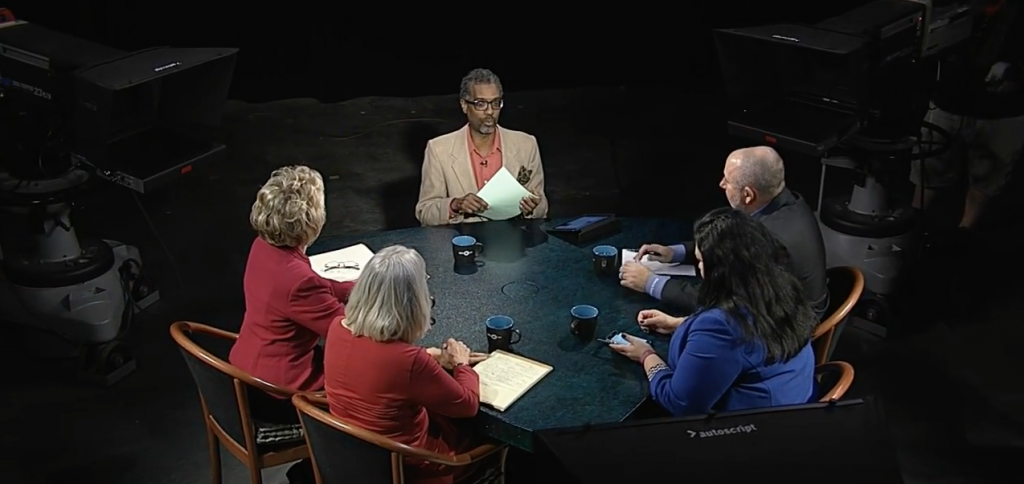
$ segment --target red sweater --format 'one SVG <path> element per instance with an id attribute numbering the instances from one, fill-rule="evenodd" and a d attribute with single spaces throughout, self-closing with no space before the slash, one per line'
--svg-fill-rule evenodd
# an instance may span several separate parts
<path id="1" fill-rule="evenodd" d="M 297 249 L 276 247 L 258 238 L 252 244 L 244 275 L 244 290 L 246 309 L 239 336 L 230 353 L 229 360 L 233 365 L 262 380 L 296 391 L 318 391 L 323 388 L 324 377 L 319 364 L 314 363 L 314 350 L 320 337 L 326 337 L 331 321 L 344 316 L 344 304 L 348 301 L 354 282 L 342 283 L 323 278 L 314 272 L 306 255 Z"/>
<path id="2" fill-rule="evenodd" d="M 325 346 L 325 387 L 331 413 L 364 429 L 372 431 L 404 444 L 446 454 L 458 451 L 435 432 L 428 433 L 430 413 L 455 418 L 473 417 L 479 409 L 479 379 L 475 371 L 466 365 L 460 366 L 450 375 L 421 347 L 398 341 L 380 343 L 365 337 L 356 337 L 339 321 L 331 326 Z"/>

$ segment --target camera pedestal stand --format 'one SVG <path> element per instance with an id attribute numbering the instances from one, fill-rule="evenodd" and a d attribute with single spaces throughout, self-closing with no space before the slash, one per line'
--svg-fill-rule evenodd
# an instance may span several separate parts
<path id="1" fill-rule="evenodd" d="M 124 342 L 134 313 L 157 299 L 157 293 L 143 275 L 139 251 L 134 247 L 113 241 L 78 237 L 71 219 L 72 202 L 88 187 L 89 175 L 84 171 L 72 169 L 59 177 L 41 180 L 21 180 L 0 172 L 0 222 L 4 228 L 0 237 L 0 319 L 23 327 L 24 347 L 39 357 L 60 358 L 79 357 L 79 378 L 105 386 L 115 383 L 135 369 L 134 355 Z"/>
<path id="2" fill-rule="evenodd" d="M 886 187 L 900 163 L 907 163 L 917 140 L 909 137 L 901 140 L 884 141 L 855 138 L 846 143 L 839 151 L 835 150 L 824 157 L 817 213 L 825 246 L 828 267 L 849 266 L 858 268 L 865 276 L 865 293 L 858 305 L 857 314 L 870 322 L 882 322 L 889 319 L 887 300 L 896 290 L 900 275 L 918 254 L 918 216 L 908 203 L 895 201 Z M 849 194 L 823 199 L 825 178 L 828 167 L 844 168 L 858 172 L 859 178 Z"/>

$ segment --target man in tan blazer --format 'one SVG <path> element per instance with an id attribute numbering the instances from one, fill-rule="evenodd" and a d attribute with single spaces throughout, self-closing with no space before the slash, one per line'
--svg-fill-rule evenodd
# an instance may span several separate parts
<path id="1" fill-rule="evenodd" d="M 533 194 L 520 201 L 520 211 L 525 218 L 546 218 L 548 210 L 543 169 L 536 138 L 526 133 L 503 128 L 497 125 L 503 102 L 503 91 L 499 78 L 487 69 L 474 69 L 463 79 L 460 91 L 460 104 L 469 121 L 463 128 L 430 140 L 425 151 L 419 199 L 416 208 L 416 217 L 425 226 L 478 222 L 485 220 L 477 215 L 487 209 L 487 204 L 475 194 L 503 167 L 525 188 Z"/>

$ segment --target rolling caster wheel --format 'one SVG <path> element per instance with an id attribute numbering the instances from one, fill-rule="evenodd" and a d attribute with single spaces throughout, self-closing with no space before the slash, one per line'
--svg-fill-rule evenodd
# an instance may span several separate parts
<path id="1" fill-rule="evenodd" d="M 136 365 L 134 355 L 130 348 L 124 343 L 117 341 L 111 341 L 103 344 L 89 347 L 83 349 L 80 362 L 81 364 L 79 374 L 81 379 L 104 386 L 110 386 L 134 371 Z"/>
<path id="2" fill-rule="evenodd" d="M 131 350 L 125 344 L 115 341 L 111 341 L 103 346 L 100 351 L 97 358 L 97 371 L 102 375 L 108 375 L 113 373 L 123 367 L 129 362 L 134 360 Z"/>
<path id="3" fill-rule="evenodd" d="M 870 322 L 877 324 L 884 324 L 888 319 L 888 309 L 882 302 L 875 300 L 869 299 L 867 300 L 862 300 L 857 306 L 857 310 L 856 312 L 858 316 Z"/>

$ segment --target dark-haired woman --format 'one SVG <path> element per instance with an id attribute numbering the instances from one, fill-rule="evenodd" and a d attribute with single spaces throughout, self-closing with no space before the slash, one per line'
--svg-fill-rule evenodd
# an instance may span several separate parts
<path id="1" fill-rule="evenodd" d="M 803 297 L 800 283 L 783 267 L 781 247 L 763 225 L 739 211 L 723 208 L 708 213 L 695 224 L 695 253 L 703 279 L 698 297 L 699 309 L 673 333 L 668 356 L 662 360 L 644 340 L 628 336 L 630 345 L 611 345 L 614 350 L 642 364 L 649 379 L 652 398 L 674 416 L 706 414 L 710 411 L 730 411 L 807 403 L 814 398 L 814 359 L 809 340 L 817 321 L 812 310 Z M 639 318 L 669 318 L 659 311 L 649 310 L 640 312 Z"/>

